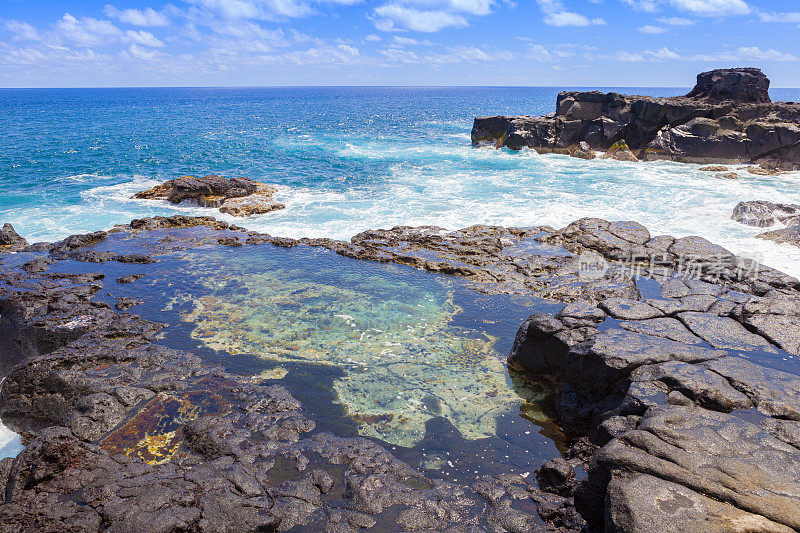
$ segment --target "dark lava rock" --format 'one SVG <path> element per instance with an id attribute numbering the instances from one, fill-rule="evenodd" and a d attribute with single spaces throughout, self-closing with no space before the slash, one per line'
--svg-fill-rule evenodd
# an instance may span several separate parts
<path id="1" fill-rule="evenodd" d="M 539 486 L 543 491 L 555 493 L 567 496 L 571 495 L 575 485 L 575 472 L 571 465 L 564 459 L 559 457 L 550 460 L 544 463 L 535 473 L 535 477 Z"/>
<path id="2" fill-rule="evenodd" d="M 130 274 L 132 275 L 127 275 L 116 279 L 116 282 L 120 284 L 126 284 L 134 282 L 141 278 L 146 276 L 146 274 Z"/>
<path id="3" fill-rule="evenodd" d="M 147 190 L 136 193 L 132 198 L 137 199 L 161 199 L 177 204 L 183 201 L 187 201 L 203 207 L 218 208 L 221 212 L 237 216 L 249 216 L 255 214 L 261 214 L 284 208 L 284 204 L 275 202 L 272 198 L 276 191 L 274 187 L 243 177 L 232 178 L 228 179 L 217 175 L 209 175 L 201 177 L 185 176 L 171 180 Z"/>
<path id="4" fill-rule="evenodd" d="M 465 486 L 426 477 L 373 441 L 321 432 L 285 387 L 261 384 L 208 365 L 195 355 L 158 345 L 160 326 L 93 300 L 102 287 L 103 274 L 62 274 L 34 267 L 4 270 L 0 298 L 0 341 L 4 371 L 13 368 L 0 389 L 0 418 L 25 437 L 26 448 L 17 458 L 0 461 L 0 483 L 6 496 L 0 504 L 0 531 L 357 531 L 360 527 L 391 531 L 569 531 L 592 530 L 623 531 L 731 531 L 731 523 L 747 531 L 791 531 L 800 528 L 800 377 L 764 364 L 781 364 L 800 351 L 800 296 L 797 280 L 753 263 L 758 281 L 744 279 L 735 272 L 742 260 L 703 239 L 653 236 L 639 223 L 582 219 L 561 230 L 476 226 L 453 232 L 431 227 L 366 231 L 346 242 L 323 239 L 284 239 L 246 233 L 248 241 L 279 246 L 321 246 L 353 258 L 402 264 L 463 277 L 481 292 L 529 297 L 547 294 L 568 304 L 555 314 L 534 314 L 519 328 L 509 361 L 517 370 L 552 380 L 558 391 L 553 400 L 559 424 L 573 445 L 534 473 L 539 488 L 516 473 L 484 476 Z M 151 229 L 200 246 L 235 237 L 228 226 L 208 218 L 179 217 L 141 219 L 118 229 L 139 240 Z M 90 234 L 61 241 L 42 267 L 75 253 L 86 259 L 106 234 Z M 576 258 L 563 250 L 581 254 L 592 252 L 608 263 L 608 277 L 582 281 Z M 651 278 L 641 292 L 630 270 Z M 689 258 L 698 265 L 692 277 L 680 270 Z M 184 233 L 181 227 L 207 226 Z M 120 299 L 123 309 L 136 300 Z"/>
<path id="5" fill-rule="evenodd" d="M 143 304 L 143 300 L 138 298 L 121 297 L 116 299 L 115 308 L 119 311 L 126 311 L 137 305 Z"/>
<path id="6" fill-rule="evenodd" d="M 662 159 L 699 163 L 755 163 L 770 171 L 800 169 L 800 104 L 789 102 L 770 102 L 768 94 L 769 80 L 757 69 L 725 69 L 699 74 L 696 88 L 687 96 L 663 98 L 624 95 L 612 93 L 570 91 L 559 94 L 554 114 L 539 117 L 521 116 L 498 116 L 475 119 L 472 131 L 473 146 L 486 145 L 516 149 L 530 147 L 542 153 L 562 152 L 585 141 L 592 150 L 608 150 L 611 158 L 620 153 L 628 161 Z M 631 149 L 621 151 L 622 145 Z"/>
<path id="7" fill-rule="evenodd" d="M 692 98 L 702 98 L 717 101 L 727 101 L 731 100 L 739 102 L 770 103 L 769 91 L 770 81 L 759 68 L 734 68 L 732 69 L 718 69 L 698 74 L 696 84 L 692 91 L 685 96 Z"/>
<path id="8" fill-rule="evenodd" d="M 16 232 L 10 223 L 5 223 L 0 231 L 0 247 L 13 251 L 24 248 L 28 245 L 27 241 L 19 235 Z"/>

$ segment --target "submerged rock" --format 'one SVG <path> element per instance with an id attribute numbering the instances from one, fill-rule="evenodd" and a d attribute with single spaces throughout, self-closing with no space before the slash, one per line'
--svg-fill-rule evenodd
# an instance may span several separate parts
<path id="1" fill-rule="evenodd" d="M 738 203 L 735 207 L 732 214 L 731 219 L 746 225 L 761 227 L 768 227 L 780 222 L 789 225 L 796 223 L 800 223 L 800 205 L 774 203 L 760 200 L 758 201 L 747 201 Z"/>
<path id="2" fill-rule="evenodd" d="M 265 213 L 284 208 L 283 204 L 274 201 L 273 196 L 277 190 L 273 187 L 247 178 L 226 178 L 214 175 L 199 177 L 185 176 L 171 180 L 147 190 L 134 194 L 133 199 L 155 199 L 166 200 L 173 204 L 177 204 L 183 201 L 189 201 L 201 207 L 218 208 L 221 212 L 236 216 L 243 217 Z"/>
<path id="3" fill-rule="evenodd" d="M 754 163 L 769 171 L 800 169 L 800 104 L 791 102 L 771 102 L 768 95 L 769 80 L 756 68 L 717 70 L 700 74 L 695 89 L 686 96 L 662 98 L 611 93 L 570 91 L 559 94 L 555 113 L 539 117 L 521 116 L 498 116 L 475 119 L 472 131 L 473 146 L 489 145 L 514 149 L 529 147 L 541 152 L 555 152 L 585 142 L 594 150 L 607 150 L 617 143 L 625 143 L 633 153 L 624 155 L 629 161 L 632 155 L 642 160 L 664 159 L 697 163 Z"/>

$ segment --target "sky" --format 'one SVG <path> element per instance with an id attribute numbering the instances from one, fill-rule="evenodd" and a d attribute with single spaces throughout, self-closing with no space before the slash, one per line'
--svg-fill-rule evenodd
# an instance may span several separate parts
<path id="1" fill-rule="evenodd" d="M 762 68 L 776 87 L 800 87 L 800 2 L 793 0 L 158 0 L 0 0 L 0 87 L 231 86 L 386 85 L 436 86 L 449 85 L 620 87 L 692 87 L 697 73 L 714 68 L 749 65 Z"/>

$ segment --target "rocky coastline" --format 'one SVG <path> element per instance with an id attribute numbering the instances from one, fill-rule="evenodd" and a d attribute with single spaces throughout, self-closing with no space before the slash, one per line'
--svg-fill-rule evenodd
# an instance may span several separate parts
<path id="1" fill-rule="evenodd" d="M 567 91 L 559 94 L 554 113 L 538 117 L 524 116 L 499 116 L 475 118 L 471 134 L 473 146 L 487 145 L 515 150 L 527 147 L 542 153 L 555 153 L 592 159 L 594 150 L 606 151 L 606 157 L 628 161 L 670 160 L 691 163 L 753 164 L 769 170 L 800 170 L 800 102 L 771 102 L 768 92 L 770 80 L 757 68 L 737 68 L 716 70 L 699 74 L 694 89 L 685 96 L 661 98 L 594 91 Z"/>
<path id="2" fill-rule="evenodd" d="M 327 239 L 287 239 L 249 231 L 209 217 L 141 218 L 108 231 L 72 236 L 60 242 L 29 245 L 7 224 L 0 233 L 0 318 L 3 382 L 0 392 L 0 418 L 24 437 L 26 448 L 17 458 L 0 460 L 0 483 L 5 489 L 0 511 L 1 531 L 513 531 L 794 531 L 800 529 L 800 281 L 735 255 L 699 237 L 654 236 L 638 223 L 582 219 L 562 229 L 475 226 L 457 231 L 429 227 L 366 231 L 347 242 Z M 106 302 L 99 297 L 109 284 L 135 284 L 170 251 L 219 246 L 239 246 L 320 247 L 353 259 L 398 264 L 465 279 L 476 291 L 564 302 L 558 314 L 534 314 L 519 328 L 508 365 L 551 378 L 559 390 L 556 400 L 557 423 L 570 435 L 570 447 L 527 478 L 516 474 L 477 477 L 467 484 L 443 481 L 411 467 L 375 441 L 320 432 L 299 401 L 280 385 L 232 374 L 189 353 L 168 348 L 158 342 L 165 327 L 132 313 L 141 300 Z M 135 237 L 149 244 L 149 253 L 131 253 L 111 245 Z M 132 265 L 132 272 L 113 281 L 103 271 L 113 264 Z M 87 265 L 82 274 L 63 271 L 67 264 Z"/>

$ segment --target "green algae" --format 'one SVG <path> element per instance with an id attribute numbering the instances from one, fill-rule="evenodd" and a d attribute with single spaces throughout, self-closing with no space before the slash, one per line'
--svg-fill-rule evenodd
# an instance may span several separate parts
<path id="1" fill-rule="evenodd" d="M 249 354 L 273 362 L 305 362 L 334 366 L 344 370 L 344 375 L 332 384 L 339 401 L 358 425 L 358 433 L 410 448 L 424 437 L 426 421 L 438 416 L 448 419 L 468 440 L 494 436 L 497 429 L 496 416 L 518 406 L 521 399 L 510 380 L 503 355 L 496 350 L 496 338 L 484 332 L 453 327 L 454 318 L 463 311 L 454 303 L 454 280 L 429 275 L 424 282 L 404 280 L 404 271 L 395 266 L 381 266 L 381 275 L 335 268 L 324 264 L 311 265 L 311 269 L 261 268 L 256 271 L 244 263 L 227 262 L 223 270 L 197 258 L 192 270 L 202 291 L 179 293 L 172 304 L 190 304 L 181 319 L 192 324 L 192 337 L 212 349 L 234 355 Z"/>

